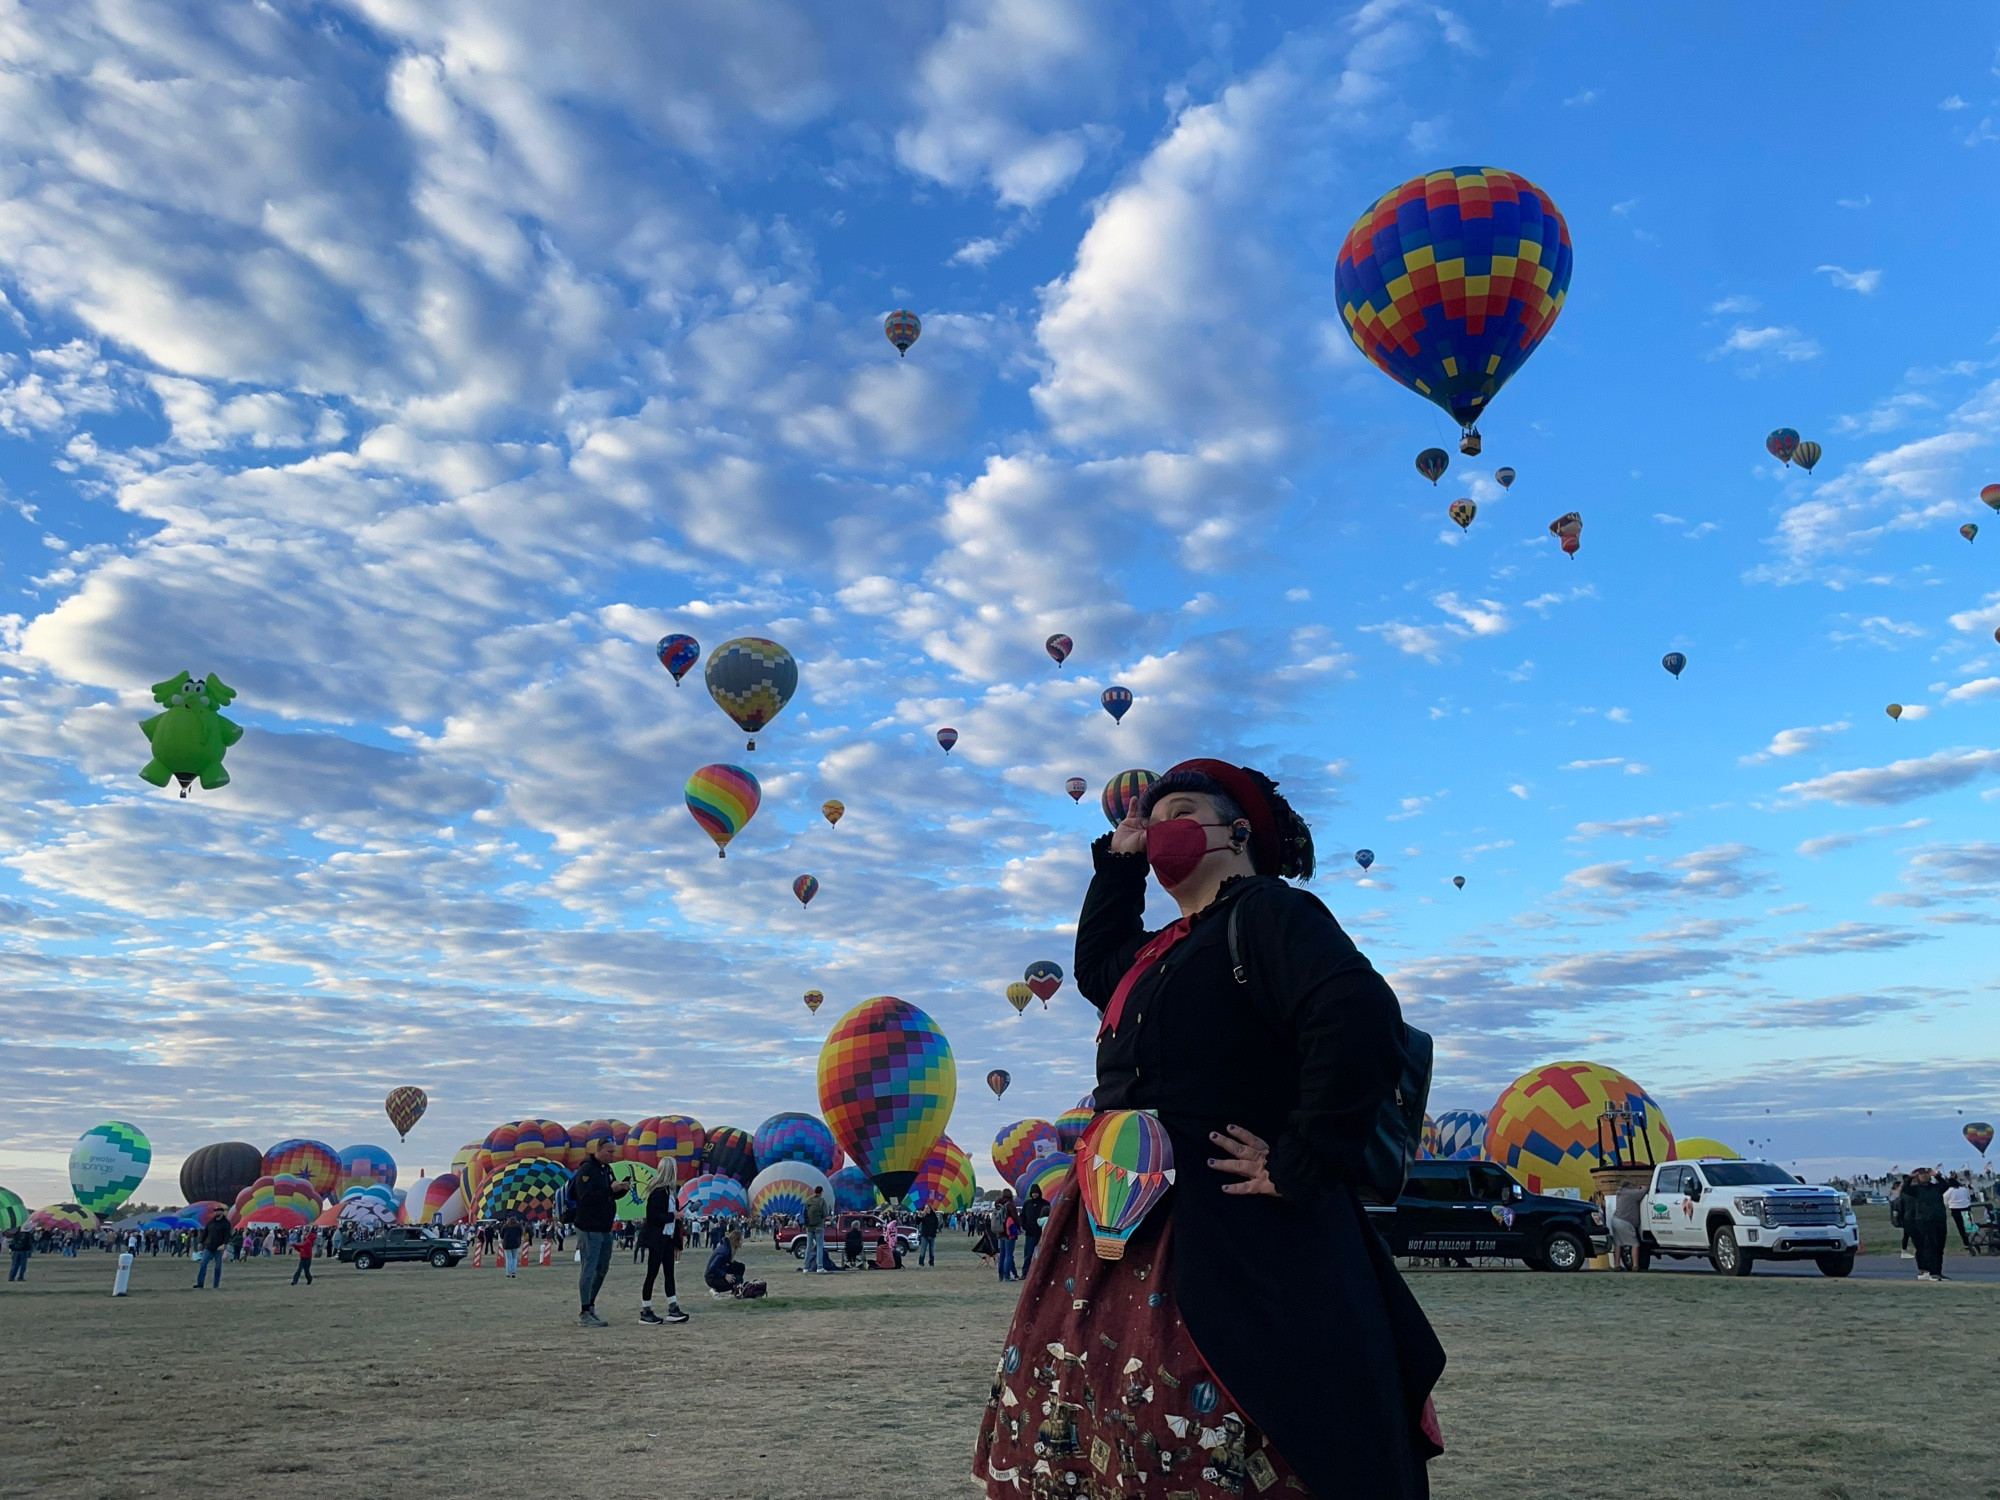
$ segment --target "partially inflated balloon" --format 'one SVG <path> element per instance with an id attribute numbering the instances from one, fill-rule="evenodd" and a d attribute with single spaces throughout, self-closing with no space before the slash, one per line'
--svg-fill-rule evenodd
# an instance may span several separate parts
<path id="1" fill-rule="evenodd" d="M 1080 1105 L 1059 1113 L 1053 1123 L 1057 1132 L 1059 1150 L 1065 1153 L 1073 1152 L 1078 1141 L 1094 1117 L 1095 1110 L 1087 1105 Z"/>
<path id="2" fill-rule="evenodd" d="M 819 889 L 819 883 L 813 875 L 803 874 L 795 878 L 792 884 L 792 892 L 802 905 L 809 905 Z"/>
<path id="3" fill-rule="evenodd" d="M 419 1223 L 449 1225 L 459 1223 L 466 1217 L 467 1207 L 458 1176 L 448 1172 L 426 1180 L 421 1198 L 415 1208 L 414 1215 Z"/>
<path id="4" fill-rule="evenodd" d="M 986 1076 L 986 1081 L 996 1098 L 1003 1096 L 1011 1082 L 1011 1074 L 1005 1069 L 992 1069 Z"/>
<path id="5" fill-rule="evenodd" d="M 1087 791 L 1088 783 L 1083 777 L 1074 776 L 1067 779 L 1064 784 L 1066 792 L 1071 796 L 1073 802 L 1079 801 Z"/>
<path id="6" fill-rule="evenodd" d="M 1434 1122 L 1431 1148 L 1434 1159 L 1449 1160 L 1478 1160 L 1481 1156 L 1487 1120 L 1486 1112 L 1463 1109 L 1444 1111 Z"/>
<path id="7" fill-rule="evenodd" d="M 1121 723 L 1124 716 L 1129 710 L 1134 700 L 1134 696 L 1128 688 L 1115 685 L 1104 690 L 1100 697 L 1101 706 L 1116 722 Z"/>
<path id="8" fill-rule="evenodd" d="M 836 799 L 828 799 L 821 804 L 821 813 L 830 826 L 837 826 L 846 809 L 843 802 Z"/>
<path id="9" fill-rule="evenodd" d="M 1983 1157 L 1992 1143 L 1995 1134 L 1994 1127 L 1988 1122 L 1970 1122 L 1961 1128 L 1965 1138 Z"/>
<path id="10" fill-rule="evenodd" d="M 746 1186 L 754 1177 L 757 1169 L 752 1133 L 737 1127 L 725 1126 L 706 1130 L 702 1160 L 709 1173 L 731 1178 Z"/>
<path id="11" fill-rule="evenodd" d="M 1106 782 L 1100 798 L 1100 807 L 1110 824 L 1115 827 L 1126 817 L 1143 793 L 1159 779 L 1156 773 L 1143 769 L 1129 769 L 1118 773 Z"/>
<path id="12" fill-rule="evenodd" d="M 1816 465 L 1822 453 L 1821 445 L 1814 441 L 1804 440 L 1798 443 L 1793 452 L 1792 461 L 1809 474 Z"/>
<path id="13" fill-rule="evenodd" d="M 830 1177 L 834 1200 L 833 1208 L 838 1212 L 862 1212 L 873 1208 L 879 1200 L 879 1195 L 873 1183 L 857 1165 L 849 1164 Z"/>
<path id="14" fill-rule="evenodd" d="M 1060 1146 L 1058 1132 L 1051 1122 L 1041 1119 L 1026 1119 L 1013 1122 L 1003 1127 L 995 1136 L 990 1153 L 996 1169 L 1003 1180 L 1013 1183 L 1034 1159 L 1057 1151 Z"/>
<path id="15" fill-rule="evenodd" d="M 886 316 L 884 324 L 884 336 L 896 347 L 900 356 L 905 356 L 908 349 L 919 339 L 921 332 L 921 324 L 917 314 L 905 309 L 897 309 Z"/>
<path id="16" fill-rule="evenodd" d="M 1039 1187 L 1045 1200 L 1053 1200 L 1073 1170 L 1073 1157 L 1070 1153 L 1058 1151 L 1034 1159 L 1013 1183 L 1017 1203 L 1025 1203 L 1032 1189 Z"/>
<path id="17" fill-rule="evenodd" d="M 566 1160 L 580 1166 L 585 1157 L 593 1154 L 600 1141 L 610 1141 L 614 1148 L 614 1160 L 629 1136 L 630 1126 L 625 1122 L 614 1119 L 600 1119 L 581 1123 L 568 1129 L 569 1149 Z"/>
<path id="18" fill-rule="evenodd" d="M 760 1217 L 781 1215 L 800 1218 L 817 1187 L 831 1207 L 832 1187 L 828 1175 L 808 1163 L 788 1160 L 763 1168 L 750 1185 L 748 1195 L 750 1213 Z"/>
<path id="19" fill-rule="evenodd" d="M 514 1216 L 533 1222 L 553 1223 L 558 1218 L 558 1201 L 572 1174 L 567 1168 L 547 1158 L 531 1158 L 513 1163 L 498 1174 L 481 1190 L 474 1217 L 483 1220 Z"/>
<path id="20" fill-rule="evenodd" d="M 699 1121 L 689 1116 L 670 1114 L 644 1122 L 654 1133 L 658 1164 L 674 1163 L 677 1181 L 683 1181 L 700 1174 L 707 1147 L 707 1133 Z"/>
<path id="21" fill-rule="evenodd" d="M 339 1153 L 342 1177 L 334 1197 L 342 1196 L 353 1187 L 377 1185 L 393 1189 L 397 1176 L 397 1166 L 387 1149 L 375 1145 L 361 1144 L 343 1148 Z"/>
<path id="22" fill-rule="evenodd" d="M 860 1003 L 837 1023 L 821 1050 L 817 1089 L 825 1117 L 837 1140 L 892 1202 L 902 1197 L 944 1129 L 956 1097 L 956 1067 L 948 1041 L 929 1016 L 915 1006 L 892 996 L 878 996 Z"/>
<path id="23" fill-rule="evenodd" d="M 939 729 L 936 733 L 936 741 L 947 755 L 959 740 L 959 733 L 955 728 L 947 726 Z"/>
<path id="24" fill-rule="evenodd" d="M 1018 1013 L 1022 1012 L 1034 997 L 1032 989 L 1023 981 L 1017 981 L 1008 985 L 1005 992 L 1006 999 L 1012 1004 Z"/>
<path id="25" fill-rule="evenodd" d="M 817 1009 L 824 1003 L 824 996 L 822 991 L 815 989 L 810 989 L 805 992 L 803 997 L 804 1003 L 810 1012 L 816 1013 Z"/>
<path id="26" fill-rule="evenodd" d="M 1052 961 L 1042 960 L 1027 965 L 1023 978 L 1037 998 L 1045 1004 L 1061 986 L 1064 979 L 1064 972 L 1061 966 Z"/>
<path id="27" fill-rule="evenodd" d="M 1342 317 L 1360 351 L 1392 378 L 1438 405 L 1461 427 L 1470 428 L 1498 391 L 1544 339 L 1562 309 L 1572 267 L 1571 240 L 1561 214 L 1545 192 L 1517 174 L 1494 168 L 1459 167 L 1418 176 L 1383 195 L 1350 229 L 1339 251 L 1334 288 Z"/>
<path id="28" fill-rule="evenodd" d="M 1661 662 L 1662 666 L 1677 680 L 1687 663 L 1687 659 L 1683 653 L 1675 651 L 1664 654 Z"/>
<path id="29" fill-rule="evenodd" d="M 1959 529 L 1959 534 L 1969 543 L 1974 541 L 1979 530 L 1977 523 L 1964 523 Z"/>
<path id="30" fill-rule="evenodd" d="M 1903 704 L 1892 702 L 1886 706 L 1885 711 L 1892 720 L 1899 720 L 1903 713 Z"/>
<path id="31" fill-rule="evenodd" d="M 645 1199 L 660 1179 L 658 1169 L 637 1161 L 621 1160 L 613 1163 L 610 1168 L 614 1183 L 615 1204 L 614 1217 L 620 1223 L 642 1222 L 646 1215 Z"/>
<path id="32" fill-rule="evenodd" d="M 661 639 L 656 648 L 656 653 L 661 663 L 670 673 L 677 686 L 699 658 L 700 649 L 695 637 L 683 634 L 671 634 Z"/>
<path id="33" fill-rule="evenodd" d="M 1684 1161 L 1711 1158 L 1728 1160 L 1740 1158 L 1740 1153 L 1719 1140 L 1707 1137 L 1688 1136 L 1676 1138 L 1673 1159 Z"/>
<path id="34" fill-rule="evenodd" d="M 1618 1128 L 1635 1134 L 1642 1128 L 1655 1160 L 1671 1160 L 1675 1137 L 1657 1103 L 1638 1084 L 1618 1070 L 1587 1062 L 1555 1062 L 1529 1071 L 1504 1089 L 1489 1114 L 1483 1145 L 1484 1157 L 1505 1167 L 1534 1193 L 1545 1193 L 1555 1187 L 1572 1187 L 1585 1197 L 1595 1189 L 1590 1170 L 1600 1164 L 1600 1127 L 1605 1106 L 1614 1104 L 1632 1111 L 1632 1125 Z"/>
<path id="35" fill-rule="evenodd" d="M 754 1157 L 761 1168 L 785 1161 L 806 1162 L 826 1174 L 837 1169 L 839 1153 L 834 1134 L 820 1118 L 800 1112 L 783 1112 L 770 1117 L 759 1126 L 754 1137 Z"/>
<path id="36" fill-rule="evenodd" d="M 1078 1145 L 1074 1167 L 1099 1258 L 1106 1260 L 1121 1259 L 1131 1236 L 1173 1182 L 1174 1166 L 1171 1142 L 1156 1117 L 1143 1111 L 1115 1110 L 1099 1115 Z"/>
<path id="37" fill-rule="evenodd" d="M 182 1196 L 189 1204 L 202 1201 L 233 1202 L 237 1194 L 263 1173 L 263 1154 L 254 1146 L 244 1142 L 221 1142 L 200 1147 L 184 1160 L 178 1177 Z"/>
<path id="38" fill-rule="evenodd" d="M 1416 457 L 1415 466 L 1421 474 L 1435 484 L 1449 466 L 1449 456 L 1445 448 L 1431 447 L 1422 450 Z"/>
<path id="39" fill-rule="evenodd" d="M 384 1110 L 398 1132 L 399 1140 L 407 1138 L 407 1134 L 421 1118 L 427 1109 L 428 1097 L 423 1089 L 413 1086 L 401 1086 L 392 1090 L 385 1100 Z"/>
<path id="40" fill-rule="evenodd" d="M 1579 512 L 1573 511 L 1560 516 L 1549 524 L 1549 531 L 1558 537 L 1563 551 L 1573 557 L 1579 548 L 1582 519 Z"/>
<path id="41" fill-rule="evenodd" d="M 937 1143 L 926 1157 L 911 1186 L 902 1199 L 904 1206 L 916 1212 L 931 1210 L 941 1213 L 960 1212 L 972 1206 L 977 1190 L 972 1160 L 947 1136 L 941 1135 Z"/>
<path id="42" fill-rule="evenodd" d="M 1766 449 L 1783 464 L 1789 465 L 1800 441 L 1799 434 L 1793 429 L 1781 427 L 1772 431 L 1766 438 Z"/>
<path id="43" fill-rule="evenodd" d="M 341 1173 L 340 1157 L 332 1148 L 314 1140 L 295 1138 L 278 1143 L 263 1154 L 261 1176 L 296 1176 L 306 1178 L 321 1198 L 330 1199 L 338 1196 Z"/>
<path id="44" fill-rule="evenodd" d="M 120 1121 L 107 1121 L 91 1127 L 78 1138 L 69 1157 L 69 1175 L 76 1202 L 100 1217 L 123 1204 L 145 1179 L 152 1155 L 148 1138 L 136 1127 Z"/>
<path id="45" fill-rule="evenodd" d="M 1516 477 L 1516 471 L 1511 467 L 1501 467 L 1495 471 L 1494 477 L 1496 482 L 1504 489 L 1510 488 Z"/>
<path id="46" fill-rule="evenodd" d="M 682 1213 L 707 1215 L 726 1214 L 747 1217 L 749 1213 L 749 1199 L 744 1184 L 729 1176 L 704 1174 L 682 1184 L 678 1191 L 678 1205 Z"/>
<path id="47" fill-rule="evenodd" d="M 1072 652 L 1074 644 L 1072 639 L 1065 634 L 1057 633 L 1049 636 L 1045 642 L 1046 651 L 1060 667 Z"/>
<path id="48" fill-rule="evenodd" d="M 239 1228 L 249 1224 L 272 1225 L 285 1229 L 301 1228 L 312 1222 L 319 1212 L 320 1203 L 316 1185 L 301 1177 L 281 1174 L 263 1176 L 239 1194 L 230 1211 L 231 1224 Z"/>
<path id="49" fill-rule="evenodd" d="M 685 803 L 695 820 L 717 845 L 719 858 L 726 857 L 726 846 L 754 816 L 761 802 L 761 789 L 755 777 L 743 768 L 725 764 L 712 764 L 699 769 L 688 778 L 684 790 Z"/>
<path id="50" fill-rule="evenodd" d="M 88 1233 L 99 1227 L 98 1217 L 80 1205 L 72 1203 L 59 1203 L 36 1210 L 27 1217 L 26 1227 L 35 1231 L 45 1230 L 61 1233 Z"/>
<path id="51" fill-rule="evenodd" d="M 0 1233 L 10 1233 L 24 1224 L 29 1216 L 29 1210 L 25 1201 L 18 1195 L 4 1188 L 0 1188 Z"/>
<path id="52" fill-rule="evenodd" d="M 1375 861 L 1376 856 L 1371 849 L 1364 848 L 1355 851 L 1354 858 L 1356 863 L 1365 873 Z"/>
<path id="53" fill-rule="evenodd" d="M 790 652 L 779 643 L 760 637 L 742 637 L 725 642 L 712 652 L 704 669 L 706 686 L 717 703 L 750 737 L 747 748 L 756 749 L 755 735 L 782 711 L 796 690 L 799 669 Z"/>
<path id="54" fill-rule="evenodd" d="M 1448 508 L 1448 517 L 1464 530 L 1468 529 L 1477 514 L 1477 505 L 1469 499 L 1461 499 L 1452 503 Z"/>

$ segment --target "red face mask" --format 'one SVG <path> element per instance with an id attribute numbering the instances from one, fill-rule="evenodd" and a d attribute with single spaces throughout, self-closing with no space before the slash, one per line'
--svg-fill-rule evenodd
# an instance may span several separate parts
<path id="1" fill-rule="evenodd" d="M 1170 891 L 1190 878 L 1202 860 L 1212 853 L 1223 852 L 1222 848 L 1208 847 L 1206 830 L 1213 827 L 1234 828 L 1235 823 L 1202 823 L 1191 817 L 1179 817 L 1148 825 L 1146 832 L 1146 853 L 1149 864 L 1162 886 Z"/>

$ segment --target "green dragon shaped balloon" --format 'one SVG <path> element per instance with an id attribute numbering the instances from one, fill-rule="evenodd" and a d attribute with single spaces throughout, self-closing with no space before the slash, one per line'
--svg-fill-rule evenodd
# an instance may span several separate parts
<path id="1" fill-rule="evenodd" d="M 166 709 L 138 725 L 151 745 L 152 757 L 138 774 L 154 786 L 164 787 L 171 776 L 180 783 L 180 797 L 186 798 L 191 783 L 198 777 L 204 790 L 213 790 L 228 784 L 231 779 L 222 762 L 227 749 L 243 736 L 243 727 L 221 716 L 217 708 L 228 705 L 237 694 L 212 673 L 204 680 L 196 680 L 185 670 L 169 680 L 152 685 L 152 694 Z"/>

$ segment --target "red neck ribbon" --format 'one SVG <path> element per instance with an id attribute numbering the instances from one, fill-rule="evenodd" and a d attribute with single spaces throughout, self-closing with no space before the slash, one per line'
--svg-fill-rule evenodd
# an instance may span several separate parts
<path id="1" fill-rule="evenodd" d="M 1139 948 L 1133 962 L 1119 982 L 1110 1001 L 1106 1007 L 1098 1035 L 1099 1041 L 1117 1029 L 1129 994 L 1142 973 L 1190 931 L 1190 919 L 1184 916 L 1170 924 Z"/>

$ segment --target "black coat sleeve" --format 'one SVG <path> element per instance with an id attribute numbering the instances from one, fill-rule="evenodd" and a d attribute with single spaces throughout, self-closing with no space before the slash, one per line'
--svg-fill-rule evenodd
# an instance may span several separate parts
<path id="1" fill-rule="evenodd" d="M 1397 998 L 1324 906 L 1309 894 L 1273 883 L 1268 889 L 1247 893 L 1241 911 L 1239 936 L 1256 1003 L 1265 1008 L 1272 1023 L 1295 1038 L 1299 1060 L 1298 1099 L 1282 1135 L 1271 1143 L 1268 1171 L 1281 1196 L 1303 1202 L 1329 1189 L 1333 1178 L 1353 1178 L 1380 1106 L 1395 1087 L 1405 1063 L 1404 1027 Z"/>
<path id="2" fill-rule="evenodd" d="M 1148 935 L 1143 928 L 1148 865 L 1144 854 L 1115 854 L 1109 850 L 1111 835 L 1107 833 L 1092 844 L 1094 872 L 1079 919 L 1073 973 L 1080 993 L 1102 1011 Z"/>

